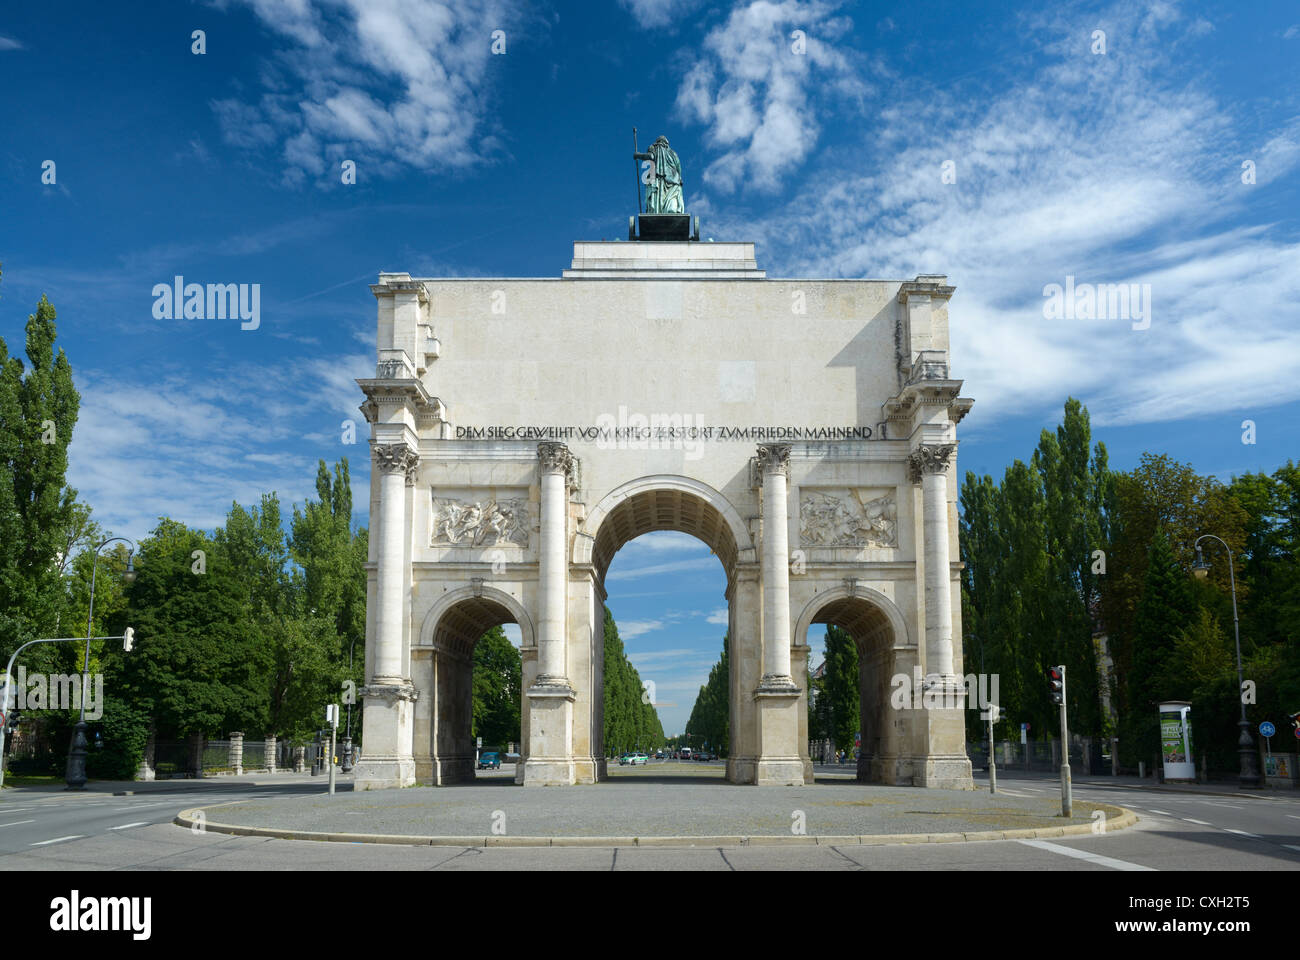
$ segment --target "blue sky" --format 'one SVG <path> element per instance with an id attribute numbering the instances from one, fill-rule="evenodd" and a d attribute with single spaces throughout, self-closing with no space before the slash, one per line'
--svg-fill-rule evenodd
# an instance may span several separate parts
<path id="1" fill-rule="evenodd" d="M 997 474 L 1056 422 L 1068 394 L 1082 398 L 1119 469 L 1158 449 L 1220 476 L 1273 467 L 1300 453 L 1300 187 L 1300 7 L 1293 2 L 1015 4 L 625 1 L 553 5 L 512 0 L 230 0 L 109 6 L 56 2 L 6 4 L 0 23 L 0 336 L 20 350 L 22 325 L 42 292 L 50 295 L 83 398 L 70 476 L 106 527 L 139 538 L 162 513 L 204 528 L 220 523 L 231 501 L 252 502 L 265 490 L 299 502 L 311 491 L 316 459 L 351 458 L 360 504 L 369 478 L 365 447 L 341 444 L 340 421 L 357 418 L 354 378 L 372 373 L 375 305 L 367 286 L 382 268 L 420 275 L 557 276 L 570 260 L 572 240 L 619 237 L 634 200 L 629 135 L 636 124 L 642 147 L 664 132 L 682 158 L 687 208 L 701 216 L 706 237 L 753 240 L 768 276 L 903 278 L 945 272 L 952 283 L 953 370 L 977 404 L 962 426 L 961 468 Z M 699 543 L 666 533 L 629 544 L 610 569 L 610 601 L 638 667 L 659 684 L 666 728 L 679 730 L 722 640 L 723 571 Z M 154 319 L 152 287 L 179 274 L 195 282 L 261 283 L 261 328 L 244 332 L 237 322 Z M 1070 275 L 1079 282 L 1151 284 L 1151 322 L 1046 319 L 1043 288 Z M 357 183 L 340 183 L 341 161 L 356 162 Z M 1256 422 L 1256 444 L 1241 443 L 1243 419 Z M 505 54 L 491 54 L 491 32 L 504 30 Z M 192 53 L 192 31 L 205 30 L 206 53 Z M 42 184 L 44 161 L 54 160 L 56 183 Z M 803 55 L 791 51 L 793 30 L 807 36 Z"/>

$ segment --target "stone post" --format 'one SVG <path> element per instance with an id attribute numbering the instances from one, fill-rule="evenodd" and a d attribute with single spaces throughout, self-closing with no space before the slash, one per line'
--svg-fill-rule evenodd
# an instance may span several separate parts
<path id="1" fill-rule="evenodd" d="M 273 774 L 277 772 L 277 738 L 274 736 L 269 736 L 265 738 L 265 762 L 268 772 Z"/>
<path id="2" fill-rule="evenodd" d="M 755 783 L 759 785 L 803 785 L 806 771 L 799 752 L 800 721 L 799 714 L 800 692 L 791 675 L 791 638 L 789 584 L 788 504 L 787 492 L 791 444 L 763 444 L 758 446 L 758 462 L 762 479 L 762 523 L 760 565 L 762 588 L 762 630 L 763 674 L 753 695 L 756 702 L 759 736 Z"/>
<path id="3" fill-rule="evenodd" d="M 540 532 L 538 586 L 538 675 L 526 693 L 529 699 L 529 746 L 524 772 L 524 786 L 576 783 L 576 773 L 572 755 L 574 691 L 567 676 L 568 520 L 568 491 L 576 466 L 565 443 L 545 442 L 538 444 L 540 500 Z"/>
<path id="4" fill-rule="evenodd" d="M 366 758 L 358 765 L 355 782 L 359 789 L 411 786 L 415 781 L 415 764 L 410 748 L 416 690 L 404 674 L 403 637 L 409 574 L 404 547 L 410 534 L 406 514 L 406 486 L 413 485 L 419 457 L 406 443 L 376 444 L 373 448 L 375 468 L 379 474 L 380 495 L 377 548 L 377 587 L 373 665 L 367 686 L 361 691 L 364 696 L 364 725 L 367 741 Z"/>
<path id="5" fill-rule="evenodd" d="M 243 775 L 243 732 L 231 732 L 229 736 L 228 763 L 235 775 Z"/>
<path id="6" fill-rule="evenodd" d="M 303 773 L 306 769 L 306 746 L 296 746 L 293 748 L 294 758 L 294 773 Z"/>
<path id="7" fill-rule="evenodd" d="M 193 778 L 202 778 L 203 772 L 202 752 L 205 738 L 202 734 L 191 734 L 188 740 L 188 773 Z"/>
<path id="8" fill-rule="evenodd" d="M 152 725 L 149 730 L 141 762 L 135 778 L 140 781 L 154 781 L 156 777 L 156 733 Z"/>

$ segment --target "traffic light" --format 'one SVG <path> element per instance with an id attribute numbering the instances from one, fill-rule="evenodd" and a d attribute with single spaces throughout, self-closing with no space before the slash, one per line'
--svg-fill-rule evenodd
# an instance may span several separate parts
<path id="1" fill-rule="evenodd" d="M 6 722 L 6 735 L 12 737 L 17 731 L 22 720 L 21 712 L 17 710 L 13 710 L 7 715 Z"/>
<path id="2" fill-rule="evenodd" d="M 1058 705 L 1063 704 L 1063 694 L 1065 669 L 1064 665 L 1049 667 L 1048 673 L 1049 683 L 1049 691 L 1052 703 Z"/>
<path id="3" fill-rule="evenodd" d="M 134 629 L 131 627 L 127 627 L 124 632 L 123 637 L 123 647 L 124 651 L 129 652 L 133 650 L 134 638 Z"/>

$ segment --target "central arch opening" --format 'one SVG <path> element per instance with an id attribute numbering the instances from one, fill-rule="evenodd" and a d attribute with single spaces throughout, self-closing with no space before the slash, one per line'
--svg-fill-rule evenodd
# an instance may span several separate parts
<path id="1" fill-rule="evenodd" d="M 611 782 L 724 780 L 733 754 L 734 708 L 732 662 L 731 595 L 739 553 L 734 513 L 715 492 L 670 485 L 639 490 L 619 498 L 602 517 L 591 551 L 601 599 L 613 616 L 606 621 L 601 749 Z"/>

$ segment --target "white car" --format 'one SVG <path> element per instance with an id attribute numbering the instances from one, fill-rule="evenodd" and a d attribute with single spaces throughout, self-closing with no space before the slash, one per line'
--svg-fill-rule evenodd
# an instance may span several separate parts
<path id="1" fill-rule="evenodd" d="M 648 761 L 647 755 L 638 753 L 636 754 L 630 754 L 620 757 L 620 765 L 645 765 Z"/>

